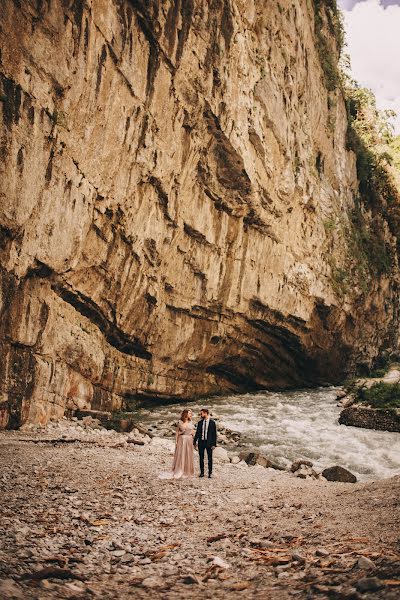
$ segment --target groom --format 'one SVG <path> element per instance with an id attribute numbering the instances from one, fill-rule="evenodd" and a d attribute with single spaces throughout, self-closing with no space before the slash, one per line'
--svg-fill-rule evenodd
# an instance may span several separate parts
<path id="1" fill-rule="evenodd" d="M 217 430 L 215 421 L 210 418 L 208 409 L 202 409 L 200 412 L 201 419 L 198 423 L 193 443 L 196 448 L 198 442 L 198 446 L 200 465 L 200 477 L 204 477 L 204 457 L 205 451 L 207 451 L 208 463 L 208 477 L 212 478 L 212 454 L 217 444 Z"/>

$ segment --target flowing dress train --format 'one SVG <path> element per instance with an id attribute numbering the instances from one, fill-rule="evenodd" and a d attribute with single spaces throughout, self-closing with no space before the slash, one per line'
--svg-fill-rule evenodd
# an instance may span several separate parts
<path id="1" fill-rule="evenodd" d="M 194 427 L 191 421 L 184 423 L 179 420 L 177 431 L 177 439 L 172 467 L 172 471 L 162 473 L 158 476 L 163 479 L 178 479 L 192 477 L 194 476 L 194 458 L 193 435 L 192 435 Z"/>

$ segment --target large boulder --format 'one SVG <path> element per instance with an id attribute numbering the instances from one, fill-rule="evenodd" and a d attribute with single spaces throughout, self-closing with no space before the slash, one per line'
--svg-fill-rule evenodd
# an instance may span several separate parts
<path id="1" fill-rule="evenodd" d="M 228 453 L 224 448 L 220 447 L 216 447 L 214 451 L 213 452 L 213 457 L 216 462 L 227 463 L 231 462 L 230 461 Z"/>
<path id="2" fill-rule="evenodd" d="M 322 472 L 322 476 L 329 481 L 333 481 L 349 483 L 356 483 L 357 481 L 356 476 L 346 469 L 340 466 L 336 465 L 325 469 Z"/>
<path id="3" fill-rule="evenodd" d="M 394 409 L 377 409 L 358 404 L 345 408 L 340 412 L 339 423 L 345 425 L 363 428 L 396 432 L 400 432 L 400 413 Z"/>

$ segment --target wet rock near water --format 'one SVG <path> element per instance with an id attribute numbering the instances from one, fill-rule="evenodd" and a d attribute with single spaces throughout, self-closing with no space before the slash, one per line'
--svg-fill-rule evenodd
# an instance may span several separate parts
<path id="1" fill-rule="evenodd" d="M 290 472 L 294 473 L 299 470 L 302 466 L 309 467 L 313 467 L 313 463 L 310 461 L 306 459 L 297 459 L 297 460 L 293 462 L 290 468 Z"/>
<path id="2" fill-rule="evenodd" d="M 295 476 L 301 479 L 305 479 L 309 478 L 318 479 L 319 475 L 313 468 L 313 464 L 311 461 L 304 459 L 298 459 L 291 464 L 290 470 Z"/>
<path id="3" fill-rule="evenodd" d="M 258 465 L 265 468 L 271 468 L 279 470 L 284 470 L 284 468 L 275 462 L 271 460 L 261 452 L 256 449 L 245 449 L 240 452 L 238 457 L 239 461 L 243 461 L 249 466 L 254 466 Z"/>
<path id="4" fill-rule="evenodd" d="M 346 469 L 340 466 L 336 465 L 325 469 L 322 471 L 322 475 L 326 480 L 347 483 L 356 483 L 357 481 L 356 476 Z"/>
<path id="5" fill-rule="evenodd" d="M 339 423 L 344 425 L 383 431 L 400 432 L 400 409 L 394 401 L 399 392 L 397 388 L 400 381 L 400 364 L 392 363 L 386 372 L 379 377 L 361 378 L 351 382 L 345 390 L 340 390 L 337 395 L 338 405 L 344 409 L 339 415 Z M 371 388 L 376 388 L 375 394 Z"/>
<path id="6" fill-rule="evenodd" d="M 400 411 L 393 409 L 388 410 L 372 408 L 364 405 L 357 404 L 344 409 L 340 414 L 339 419 L 339 423 L 344 425 L 371 429 L 395 432 L 400 432 Z"/>
<path id="7" fill-rule="evenodd" d="M 346 408 L 353 405 L 355 402 L 355 395 L 353 394 L 346 394 L 345 392 L 345 395 L 340 397 L 337 406 L 342 408 Z"/>

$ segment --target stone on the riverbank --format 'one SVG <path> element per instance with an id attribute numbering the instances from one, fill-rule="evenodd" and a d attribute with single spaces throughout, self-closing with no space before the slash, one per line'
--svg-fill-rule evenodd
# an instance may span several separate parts
<path id="1" fill-rule="evenodd" d="M 332 481 L 348 483 L 356 483 L 357 481 L 356 476 L 346 469 L 340 466 L 337 465 L 327 468 L 322 471 L 322 476 L 329 481 Z"/>
<path id="2" fill-rule="evenodd" d="M 213 452 L 213 458 L 214 458 L 216 462 L 229 463 L 230 461 L 228 453 L 224 448 L 220 447 L 216 447 L 214 451 Z"/>
<path id="3" fill-rule="evenodd" d="M 230 462 L 233 464 L 237 464 L 241 461 L 240 460 L 239 456 L 235 455 L 230 458 Z"/>
<path id="4" fill-rule="evenodd" d="M 339 418 L 339 423 L 350 426 L 379 430 L 395 432 L 400 432 L 400 414 L 394 410 L 377 409 L 357 404 L 349 407 L 341 411 Z"/>
<path id="5" fill-rule="evenodd" d="M 357 562 L 357 567 L 361 569 L 373 570 L 376 566 L 374 562 L 370 559 L 369 558 L 364 556 L 360 556 Z"/>
<path id="6" fill-rule="evenodd" d="M 292 554 L 292 560 L 299 563 L 300 564 L 305 564 L 306 560 L 305 556 L 300 552 L 298 551 L 293 551 Z"/>
<path id="7" fill-rule="evenodd" d="M 225 560 L 218 556 L 214 556 L 212 561 L 212 565 L 215 566 L 219 567 L 223 569 L 228 569 L 232 566 L 230 564 L 225 561 Z"/>
<path id="8" fill-rule="evenodd" d="M 316 479 L 320 476 L 318 474 L 313 468 L 306 465 L 301 465 L 299 469 L 293 473 L 295 474 L 294 475 L 299 478 L 304 479 L 311 478 Z"/>
<path id="9" fill-rule="evenodd" d="M 302 465 L 309 467 L 313 467 L 313 463 L 311 461 L 304 459 L 297 459 L 297 460 L 293 462 L 290 468 L 291 472 L 293 473 L 299 470 Z"/>
<path id="10" fill-rule="evenodd" d="M 146 427 L 141 423 L 134 423 L 133 428 L 138 430 L 140 434 L 150 437 L 151 438 L 156 436 Z"/>
<path id="11" fill-rule="evenodd" d="M 356 588 L 359 592 L 363 593 L 376 591 L 385 586 L 377 577 L 369 577 L 367 578 L 363 578 L 356 582 Z"/>
<path id="12" fill-rule="evenodd" d="M 146 588 L 151 588 L 151 589 L 155 588 L 164 587 L 165 583 L 163 579 L 161 577 L 157 576 L 150 576 L 145 578 L 142 582 L 142 586 Z"/>
<path id="13" fill-rule="evenodd" d="M 146 444 L 145 443 L 144 440 L 135 438 L 133 437 L 129 437 L 126 441 L 131 444 L 140 445 L 142 446 Z"/>
<path id="14" fill-rule="evenodd" d="M 318 474 L 313 468 L 313 463 L 306 459 L 298 459 L 291 464 L 290 471 L 297 477 L 304 479 L 311 478 L 316 479 L 320 476 Z"/>
<path id="15" fill-rule="evenodd" d="M 194 574 L 190 574 L 186 576 L 182 579 L 182 581 L 183 583 L 188 585 L 195 584 L 201 585 L 202 583 L 201 579 L 196 575 Z"/>
<path id="16" fill-rule="evenodd" d="M 244 461 L 250 466 L 259 465 L 263 467 L 272 467 L 273 463 L 267 457 L 257 450 L 242 450 L 239 455 L 239 459 Z"/>
<path id="17" fill-rule="evenodd" d="M 350 394 L 345 396 L 338 402 L 337 406 L 344 408 L 346 408 L 352 406 L 355 402 L 355 398 L 354 394 Z"/>

